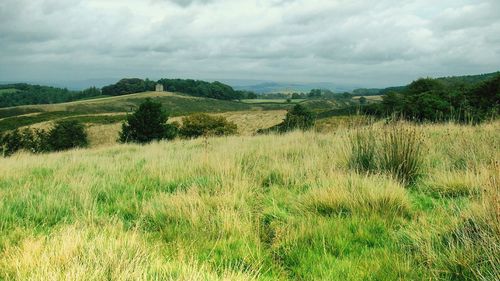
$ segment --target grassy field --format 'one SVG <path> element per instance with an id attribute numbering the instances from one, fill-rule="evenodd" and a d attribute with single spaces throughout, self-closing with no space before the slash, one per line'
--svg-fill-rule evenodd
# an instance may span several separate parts
<path id="1" fill-rule="evenodd" d="M 377 123 L 362 130 L 342 127 L 332 133 L 296 132 L 285 135 L 241 136 L 155 143 L 148 145 L 123 145 L 42 155 L 19 154 L 0 160 L 0 280 L 499 280 L 500 248 L 499 168 L 500 122 L 471 127 L 448 124 L 418 126 L 400 125 L 396 128 Z M 353 168 L 352 160 L 358 145 L 355 137 L 367 132 L 372 145 L 382 160 L 391 154 L 387 142 L 394 130 L 421 143 L 420 177 L 411 185 L 402 183 L 385 170 L 366 172 Z"/>

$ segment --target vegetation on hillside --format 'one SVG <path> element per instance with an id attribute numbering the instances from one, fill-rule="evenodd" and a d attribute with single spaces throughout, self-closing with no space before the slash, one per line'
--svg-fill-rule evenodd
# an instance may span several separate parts
<path id="1" fill-rule="evenodd" d="M 73 120 L 57 121 L 48 131 L 41 129 L 35 129 L 25 128 L 21 130 L 17 129 L 0 135 L 0 154 L 4 156 L 9 156 L 21 150 L 34 153 L 41 153 L 66 150 L 76 148 L 82 148 L 88 146 L 88 141 L 87 134 L 83 125 L 77 121 Z"/>
<path id="2" fill-rule="evenodd" d="M 288 111 L 283 122 L 272 127 L 268 128 L 264 128 L 257 131 L 257 133 L 263 133 L 276 132 L 283 133 L 292 131 L 297 130 L 308 130 L 312 128 L 316 119 L 316 115 L 304 106 L 300 104 L 296 104 L 293 108 Z"/>
<path id="3" fill-rule="evenodd" d="M 176 126 L 167 123 L 168 116 L 162 107 L 161 103 L 154 102 L 150 99 L 146 99 L 133 114 L 127 116 L 126 122 L 122 124 L 122 130 L 120 133 L 119 138 L 120 142 L 124 143 L 128 142 L 147 143 L 153 141 L 157 141 L 165 139 L 172 139 L 176 137 L 178 129 Z"/>
<path id="4" fill-rule="evenodd" d="M 260 109 L 280 109 L 289 107 L 291 105 L 251 105 L 241 102 L 211 99 L 167 93 L 148 92 L 144 93 L 80 101 L 75 102 L 51 105 L 37 105 L 0 109 L 0 132 L 11 130 L 21 127 L 48 121 L 53 121 L 70 118 L 75 119 L 82 119 L 82 122 L 87 120 L 98 124 L 108 123 L 111 121 L 120 123 L 125 120 L 126 113 L 136 110 L 143 101 L 148 98 L 152 98 L 155 102 L 159 102 L 168 112 L 169 116 L 181 116 L 199 112 L 209 112 L 214 113 L 236 111 L 249 110 L 253 108 Z"/>
<path id="5" fill-rule="evenodd" d="M 215 138 L 156 143 L 144 146 L 132 144 L 43 155 L 18 154 L 14 157 L 0 159 L 0 279 L 9 280 L 122 280 L 466 280 L 497 280 L 499 276 L 500 239 L 498 199 L 500 122 L 477 126 L 397 124 L 395 130 L 416 132 L 421 136 L 420 177 L 410 186 L 403 185 L 390 170 L 382 169 L 367 173 L 351 166 L 354 129 L 338 129 L 335 133 L 295 132 L 289 134 Z M 376 143 L 375 153 L 383 153 L 385 143 L 394 143 L 384 137 L 393 125 L 376 124 L 368 129 Z M 375 163 L 382 159 L 375 156 Z"/>
<path id="6" fill-rule="evenodd" d="M 211 116 L 207 114 L 199 113 L 182 118 L 182 125 L 179 130 L 180 137 L 187 138 L 207 137 L 212 136 L 227 136 L 237 134 L 238 130 L 237 126 L 235 123 L 228 121 L 225 117 L 221 116 Z"/>
<path id="7" fill-rule="evenodd" d="M 14 84 L 0 85 L 0 108 L 17 106 L 22 105 L 49 104 L 66 102 L 84 99 L 92 97 L 96 97 L 101 95 L 100 90 L 94 87 L 81 91 L 69 91 L 68 89 L 64 89 L 53 87 L 36 85 L 32 85 L 23 83 L 21 84 Z"/>
<path id="8" fill-rule="evenodd" d="M 439 80 L 429 78 L 416 80 L 406 87 L 403 92 L 391 92 L 383 96 L 383 102 L 378 104 L 371 104 L 363 108 L 365 112 L 379 116 L 385 116 L 398 115 L 410 120 L 423 121 L 446 121 L 451 120 L 463 122 L 480 122 L 489 118 L 495 117 L 500 111 L 500 74 L 490 79 L 476 84 L 466 86 L 454 84 L 450 85 L 445 84 Z"/>
<path id="9" fill-rule="evenodd" d="M 218 99 L 227 100 L 237 100 L 244 97 L 244 92 L 235 91 L 232 87 L 217 81 L 212 83 L 204 81 L 188 79 L 161 79 L 156 82 L 148 79 L 144 80 L 137 78 L 127 78 L 119 81 L 115 84 L 103 87 L 102 91 L 104 95 L 109 95 L 114 96 L 151 91 L 155 90 L 155 85 L 158 83 L 163 85 L 165 90 L 171 92 L 178 92 L 194 96 Z"/>

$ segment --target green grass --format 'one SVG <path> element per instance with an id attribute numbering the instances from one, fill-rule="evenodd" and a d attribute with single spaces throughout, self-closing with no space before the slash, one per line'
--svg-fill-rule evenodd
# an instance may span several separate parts
<path id="1" fill-rule="evenodd" d="M 148 145 L 123 145 L 42 155 L 19 154 L 0 160 L 0 280 L 330 280 L 498 280 L 499 235 L 498 210 L 495 206 L 498 195 L 498 155 L 500 122 L 473 127 L 452 125 L 428 125 L 421 127 L 423 150 L 422 176 L 409 188 L 392 178 L 389 170 L 367 175 L 349 166 L 349 138 L 354 130 L 342 128 L 328 134 L 295 132 L 284 135 L 215 138 L 155 143 Z M 384 125 L 376 124 L 375 130 L 386 130 Z M 373 138 L 383 141 L 377 131 Z M 466 164 L 456 165 L 459 160 Z"/>

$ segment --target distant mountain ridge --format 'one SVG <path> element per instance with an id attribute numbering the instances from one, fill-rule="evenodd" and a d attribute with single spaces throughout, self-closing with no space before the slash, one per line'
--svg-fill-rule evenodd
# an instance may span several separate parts
<path id="1" fill-rule="evenodd" d="M 302 92 L 306 93 L 313 89 L 326 89 L 331 90 L 335 92 L 349 92 L 354 89 L 351 87 L 342 87 L 337 85 L 333 83 L 324 82 L 312 83 L 291 83 L 269 82 L 262 82 L 257 84 L 249 85 L 236 85 L 233 83 L 227 82 L 232 85 L 234 89 L 244 91 L 251 91 L 259 94 L 274 93 L 281 93 Z"/>

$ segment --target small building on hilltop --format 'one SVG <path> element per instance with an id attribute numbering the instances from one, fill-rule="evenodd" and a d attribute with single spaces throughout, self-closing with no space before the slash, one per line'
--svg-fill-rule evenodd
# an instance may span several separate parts
<path id="1" fill-rule="evenodd" d="M 164 92 L 164 88 L 163 84 L 156 84 L 155 91 L 158 92 Z"/>

